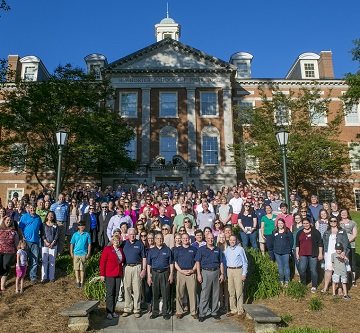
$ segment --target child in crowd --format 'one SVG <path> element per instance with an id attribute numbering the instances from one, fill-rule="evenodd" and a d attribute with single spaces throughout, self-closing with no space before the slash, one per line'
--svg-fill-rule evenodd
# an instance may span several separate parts
<path id="1" fill-rule="evenodd" d="M 19 241 L 17 249 L 16 264 L 16 293 L 21 292 L 19 293 L 23 293 L 24 278 L 25 278 L 27 267 L 27 245 L 26 240 L 23 239 Z M 20 284 L 20 288 L 19 290 L 19 286 Z"/>
<path id="2" fill-rule="evenodd" d="M 85 271 L 85 261 L 89 258 L 91 251 L 91 241 L 90 234 L 85 231 L 85 222 L 81 220 L 78 224 L 78 228 L 79 230 L 75 233 L 73 235 L 70 242 L 70 254 L 73 259 L 74 271 L 75 271 L 76 285 L 78 287 L 84 287 Z"/>
<path id="3" fill-rule="evenodd" d="M 332 276 L 333 286 L 332 285 L 333 291 L 333 296 L 337 295 L 335 294 L 337 287 L 340 281 L 342 283 L 344 295 L 343 297 L 346 299 L 350 299 L 350 297 L 347 293 L 347 276 L 346 263 L 348 262 L 348 258 L 345 255 L 343 251 L 343 247 L 341 243 L 337 243 L 336 242 L 335 247 L 336 252 L 331 255 L 333 270 L 334 271 Z"/>

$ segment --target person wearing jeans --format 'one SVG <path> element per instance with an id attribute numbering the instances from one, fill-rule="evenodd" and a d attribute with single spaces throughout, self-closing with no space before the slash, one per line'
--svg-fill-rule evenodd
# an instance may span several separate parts
<path id="1" fill-rule="evenodd" d="M 288 285 L 290 278 L 290 274 L 289 259 L 291 251 L 293 244 L 293 236 L 291 232 L 287 227 L 283 218 L 279 218 L 277 222 L 277 227 L 273 233 L 274 237 L 274 252 L 276 260 L 278 267 L 278 271 L 280 278 L 280 283 L 286 287 Z"/>
<path id="2" fill-rule="evenodd" d="M 31 282 L 34 284 L 36 283 L 37 275 L 37 271 L 39 260 L 39 249 L 40 251 L 39 242 L 39 231 L 41 227 L 42 223 L 40 216 L 35 213 L 36 209 L 35 205 L 29 205 L 29 212 L 21 217 L 19 225 L 19 230 L 20 236 L 26 240 L 28 247 L 28 253 L 29 273 Z"/>
<path id="3" fill-rule="evenodd" d="M 310 291 L 315 294 L 318 281 L 317 266 L 318 261 L 323 259 L 323 246 L 320 232 L 310 225 L 310 219 L 303 219 L 303 229 L 298 232 L 296 238 L 296 256 L 299 261 L 299 271 L 301 283 L 306 284 L 306 271 L 308 266 L 310 269 L 312 286 Z"/>

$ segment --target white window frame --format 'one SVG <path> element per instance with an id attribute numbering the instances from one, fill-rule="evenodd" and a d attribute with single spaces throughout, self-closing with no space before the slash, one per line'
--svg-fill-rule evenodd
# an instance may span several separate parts
<path id="1" fill-rule="evenodd" d="M 18 193 L 18 198 L 21 199 L 23 197 L 24 193 L 24 188 L 7 188 L 7 197 L 6 195 L 7 200 L 4 206 L 6 207 L 8 202 L 13 198 L 13 193 L 16 192 Z"/>
<path id="2" fill-rule="evenodd" d="M 345 126 L 359 126 L 360 124 L 360 104 L 355 104 L 351 106 L 345 109 Z M 351 120 L 352 118 L 356 121 Z M 349 117 L 350 115 L 350 119 Z"/>
<path id="3" fill-rule="evenodd" d="M 138 93 L 133 91 L 124 91 L 119 93 L 119 112 L 121 117 L 126 118 L 137 118 L 138 116 Z M 132 113 L 124 114 L 122 110 L 122 105 L 123 107 L 122 101 L 122 97 L 125 95 L 135 95 L 135 113 Z"/>
<path id="4" fill-rule="evenodd" d="M 129 143 L 126 147 L 126 148 L 128 151 L 127 156 L 133 160 L 136 160 L 137 158 L 137 134 L 134 130 L 135 135 L 133 139 L 131 139 Z"/>
<path id="5" fill-rule="evenodd" d="M 238 61 L 236 62 L 237 72 L 236 77 L 239 78 L 250 78 L 250 70 L 249 61 L 245 60 L 241 60 L 243 61 Z M 245 68 L 246 66 L 246 70 Z"/>
<path id="6" fill-rule="evenodd" d="M 285 125 L 285 126 L 290 124 L 291 116 L 291 110 L 290 110 L 286 107 L 282 105 L 280 105 L 278 106 L 282 109 L 275 109 L 274 112 L 274 123 L 277 125 Z M 287 112 L 288 116 L 287 115 L 288 121 L 284 122 L 280 121 L 276 121 L 281 119 L 277 117 L 283 117 L 283 112 Z"/>
<path id="7" fill-rule="evenodd" d="M 29 81 L 29 82 L 37 80 L 36 79 L 36 67 L 35 65 L 33 66 L 25 66 L 24 71 L 24 81 Z M 33 71 L 28 73 L 27 71 L 29 70 L 32 69 Z"/>
<path id="8" fill-rule="evenodd" d="M 201 91 L 200 94 L 200 117 L 203 118 L 217 118 L 219 115 L 218 95 L 218 91 Z M 204 106 L 208 104 L 213 104 L 211 103 L 215 103 L 215 114 L 207 115 L 209 114 L 204 114 L 203 109 Z M 215 98 L 215 101 L 211 101 L 211 102 L 203 100 L 203 96 L 212 94 Z"/>
<path id="9" fill-rule="evenodd" d="M 26 144 L 18 143 L 15 144 L 13 144 L 11 148 L 12 152 L 15 149 L 22 149 L 24 152 L 23 163 L 23 167 L 21 167 L 22 163 L 16 161 L 14 161 L 20 165 L 18 166 L 13 165 L 13 159 L 11 155 L 10 164 L 10 172 L 19 173 L 25 172 L 26 168 L 26 161 L 27 149 Z"/>
<path id="10" fill-rule="evenodd" d="M 349 151 L 350 164 L 351 172 L 360 172 L 360 142 L 359 145 L 355 145 L 354 146 L 355 142 L 348 142 L 348 146 L 352 149 Z"/>
<path id="11" fill-rule="evenodd" d="M 327 118 L 326 114 L 322 114 L 322 115 L 317 114 L 317 116 L 315 119 L 314 116 L 312 113 L 313 107 L 310 107 L 309 113 L 311 125 L 314 126 L 326 126 L 327 124 Z M 319 121 L 323 119 L 323 121 L 321 122 Z"/>
<path id="12" fill-rule="evenodd" d="M 178 92 L 170 91 L 159 92 L 159 117 L 164 118 L 177 118 L 178 116 Z M 167 105 L 165 104 L 175 104 L 175 113 L 172 115 L 167 115 L 163 114 L 163 105 Z M 173 102 L 163 102 L 163 96 L 165 96 L 166 95 L 175 95 L 175 101 Z"/>
<path id="13" fill-rule="evenodd" d="M 312 60 L 309 59 L 301 61 L 301 72 L 302 76 L 300 76 L 304 79 L 312 80 L 319 79 L 319 72 L 317 60 Z M 313 71 L 314 75 L 315 76 L 306 76 L 306 72 L 308 71 Z M 311 65 L 313 66 L 313 70 L 306 69 L 306 65 Z"/>
<path id="14" fill-rule="evenodd" d="M 237 105 L 239 110 L 239 113 L 241 113 L 242 109 L 250 108 L 255 108 L 255 101 L 250 99 L 242 99 L 237 101 Z M 247 123 L 243 123 L 240 125 L 244 126 L 248 126 L 251 124 Z M 248 105 L 243 105 L 243 108 L 241 104 L 246 104 Z"/>
<path id="15" fill-rule="evenodd" d="M 167 126 L 161 129 L 159 136 L 159 150 L 160 154 L 164 157 L 166 165 L 172 163 L 173 156 L 178 155 L 178 133 L 176 129 L 171 126 Z M 163 144 L 165 138 L 172 138 L 175 140 L 175 144 L 176 150 L 164 150 Z M 170 154 L 166 154 L 171 152 L 171 154 L 170 159 L 166 157 Z M 165 155 L 164 153 L 165 151 L 166 153 Z"/>
<path id="16" fill-rule="evenodd" d="M 207 166 L 216 166 L 221 165 L 220 150 L 220 134 L 218 130 L 215 126 L 208 126 L 204 127 L 201 133 L 201 147 L 202 165 Z M 217 151 L 218 152 L 214 153 L 217 157 L 217 163 L 204 163 L 204 151 L 205 153 L 204 144 L 204 138 L 216 138 L 217 140 Z M 205 150 L 208 151 L 216 151 L 214 150 Z"/>

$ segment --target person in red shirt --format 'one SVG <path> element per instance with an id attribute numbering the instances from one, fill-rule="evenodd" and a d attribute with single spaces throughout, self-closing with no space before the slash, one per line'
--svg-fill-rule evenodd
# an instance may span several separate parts
<path id="1" fill-rule="evenodd" d="M 158 211 L 157 207 L 152 204 L 152 198 L 149 196 L 147 196 L 145 200 L 146 200 L 146 204 L 140 208 L 140 214 L 142 214 L 145 208 L 148 207 L 149 207 L 152 213 L 152 216 L 159 215 L 159 211 Z"/>
<path id="2" fill-rule="evenodd" d="M 119 294 L 121 279 L 123 275 L 123 263 L 125 259 L 123 251 L 120 247 L 121 241 L 119 235 L 114 235 L 110 241 L 111 245 L 104 247 L 100 260 L 100 275 L 101 281 L 105 282 L 106 286 L 106 303 L 107 319 L 111 320 L 118 317 L 118 314 L 115 313 L 115 308 L 116 304 Z"/>
<path id="3" fill-rule="evenodd" d="M 168 196 L 163 196 L 162 199 L 162 205 L 159 207 L 164 207 L 165 209 L 164 215 L 173 220 L 176 214 L 174 208 L 170 205 L 169 204 L 169 200 Z"/>

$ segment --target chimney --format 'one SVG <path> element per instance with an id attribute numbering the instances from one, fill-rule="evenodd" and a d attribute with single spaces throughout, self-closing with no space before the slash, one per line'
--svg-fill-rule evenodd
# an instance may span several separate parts
<path id="1" fill-rule="evenodd" d="M 21 76 L 21 68 L 20 57 L 17 55 L 9 55 L 8 58 L 8 71 L 7 80 L 10 81 L 15 81 L 15 80 L 20 78 Z"/>
<path id="2" fill-rule="evenodd" d="M 332 52 L 330 51 L 321 51 L 320 53 L 320 57 L 318 61 L 319 74 L 319 78 L 322 79 L 334 79 L 334 73 L 332 59 Z"/>

